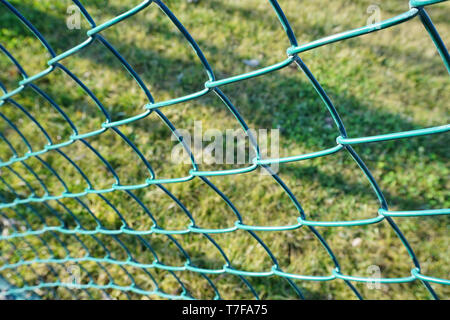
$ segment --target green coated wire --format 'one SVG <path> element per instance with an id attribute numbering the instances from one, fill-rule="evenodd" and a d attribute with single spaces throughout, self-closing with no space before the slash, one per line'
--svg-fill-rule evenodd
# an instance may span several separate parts
<path id="1" fill-rule="evenodd" d="M 129 293 L 172 299 L 195 299 L 175 272 L 195 272 L 205 279 L 215 295 L 213 299 L 220 299 L 221 295 L 210 275 L 231 274 L 237 276 L 257 299 L 259 295 L 246 277 L 279 277 L 287 281 L 300 298 L 304 298 L 303 293 L 293 281 L 343 281 L 359 299 L 363 298 L 353 283 L 358 282 L 373 283 L 373 278 L 344 274 L 333 251 L 317 228 L 362 226 L 386 221 L 403 243 L 414 265 L 409 274 L 396 278 L 380 278 L 375 280 L 381 283 L 398 283 L 421 282 L 433 298 L 438 298 L 430 283 L 450 285 L 450 280 L 423 274 L 417 257 L 403 234 L 392 218 L 450 215 L 450 209 L 403 211 L 391 211 L 375 178 L 351 145 L 396 140 L 434 134 L 446 134 L 450 129 L 450 124 L 435 127 L 363 137 L 348 137 L 343 123 L 336 108 L 321 85 L 299 56 L 302 52 L 396 26 L 418 17 L 435 45 L 445 66 L 450 74 L 450 59 L 448 51 L 425 8 L 447 0 L 411 0 L 409 11 L 389 19 L 303 44 L 299 44 L 286 16 L 277 0 L 268 0 L 278 19 L 291 45 L 286 51 L 288 56 L 285 60 L 257 70 L 217 80 L 213 70 L 198 44 L 181 22 L 161 0 L 146 0 L 127 11 L 98 26 L 79 0 L 71 0 L 80 10 L 90 26 L 84 41 L 57 56 L 43 35 L 7 0 L 0 0 L 0 4 L 12 13 L 42 44 L 49 54 L 48 68 L 29 76 L 14 55 L 0 43 L 0 50 L 17 68 L 22 77 L 15 89 L 9 91 L 0 83 L 0 115 L 14 132 L 22 139 L 28 150 L 21 155 L 0 131 L 0 137 L 9 147 L 13 155 L 10 159 L 0 159 L 0 168 L 14 175 L 31 193 L 25 198 L 15 185 L 10 185 L 0 174 L 0 181 L 13 197 L 0 196 L 0 215 L 6 219 L 11 211 L 19 218 L 22 228 L 12 227 L 12 231 L 0 234 L 0 242 L 16 247 L 13 241 L 21 241 L 37 251 L 27 239 L 35 236 L 51 254 L 46 258 L 24 259 L 19 252 L 17 261 L 7 261 L 0 265 L 0 271 L 14 272 L 22 282 L 20 286 L 8 284 L 0 275 L 0 287 L 5 294 L 21 298 L 35 298 L 38 293 L 46 292 L 57 297 L 57 288 L 63 288 L 74 298 L 81 289 L 91 298 L 90 290 L 94 289 L 107 296 L 110 290 L 119 290 L 129 297 Z M 306 75 L 332 117 L 338 132 L 335 146 L 305 154 L 269 159 L 261 157 L 258 146 L 245 121 L 228 97 L 221 91 L 219 87 L 275 72 L 294 63 Z M 138 74 L 101 33 L 109 28 L 119 28 L 121 22 L 151 6 L 157 6 L 175 26 L 192 48 L 207 74 L 203 90 L 162 101 L 156 101 Z M 267 166 L 276 163 L 287 163 L 328 156 L 338 152 L 348 152 L 371 185 L 380 205 L 377 215 L 368 219 L 345 221 L 318 221 L 310 220 L 297 199 L 280 177 Z M 249 137 L 256 154 L 250 166 L 233 170 L 199 171 L 194 156 L 173 125 L 160 109 L 200 98 L 210 93 L 218 96 Z M 143 114 L 112 122 L 108 111 L 85 84 L 59 62 L 79 53 L 95 42 L 100 43 L 115 56 L 144 92 L 148 99 Z M 259 168 L 268 172 L 288 196 L 298 211 L 296 224 L 280 226 L 246 225 L 240 212 L 226 195 L 207 178 L 250 173 Z M 120 126 L 136 122 L 145 118 L 152 113 L 158 115 L 188 152 L 192 167 L 188 176 L 172 178 L 157 177 L 147 159 L 125 134 L 120 131 Z M 328 275 L 315 276 L 284 272 L 268 246 L 254 232 L 284 232 L 299 229 L 308 228 L 326 250 L 333 264 Z M 35 84 L 36 80 L 46 77 L 58 69 L 72 78 L 84 93 L 92 99 L 104 117 L 101 127 L 91 131 L 80 133 L 63 109 Z M 181 201 L 163 186 L 172 183 L 183 183 L 195 179 L 199 180 L 213 190 L 236 215 L 234 226 L 215 229 L 200 227 Z M 118 175 L 108 161 L 85 139 L 103 134 L 107 131 L 113 132 L 126 142 L 133 150 L 147 170 L 148 175 L 143 184 L 122 184 Z M 273 262 L 273 267 L 264 271 L 249 271 L 236 268 L 220 246 L 210 235 L 237 232 L 246 232 L 260 244 Z M 55 144 L 38 121 L 13 99 L 27 88 L 32 89 L 62 115 L 73 131 L 68 140 Z M 163 229 L 137 194 L 139 190 L 152 186 L 157 188 L 170 198 L 191 223 L 184 229 L 174 230 Z M 65 148 L 76 142 L 82 144 L 94 153 L 112 175 L 116 181 L 104 189 L 96 189 L 82 169 L 64 152 Z M 203 268 L 194 264 L 190 256 L 173 235 L 195 234 L 204 237 L 218 252 L 225 261 L 221 268 Z M 149 229 L 139 230 L 132 228 L 121 212 L 105 197 L 106 193 L 123 193 L 144 210 L 153 223 Z M 94 264 L 108 276 L 109 284 L 96 283 L 87 271 L 89 282 L 81 284 L 68 283 L 61 280 L 54 267 L 72 263 L 81 267 L 86 262 Z M 7 103 L 13 105 L 38 126 L 49 143 L 39 149 L 34 149 L 19 129 L 1 110 Z M 39 156 L 51 151 L 57 152 L 82 176 L 87 186 L 84 190 L 76 192 L 70 190 L 54 168 Z M 186 261 L 178 265 L 165 265 L 145 237 L 155 234 L 163 236 L 180 251 Z M 107 228 L 96 218 L 86 201 L 87 196 L 94 196 L 114 211 L 120 219 L 121 226 L 114 229 Z M 64 190 L 59 194 L 50 194 L 47 187 L 34 170 L 25 163 L 28 158 L 38 160 L 61 184 Z M 22 268 L 32 268 L 36 265 L 42 265 L 56 275 L 54 280 L 39 279 L 39 283 L 30 283 L 18 272 Z M 140 262 L 118 236 L 132 236 L 138 245 L 146 247 L 155 259 L 151 262 Z M 180 288 L 180 294 L 170 294 L 161 289 L 149 270 L 166 271 Z M 85 209 L 96 223 L 96 228 L 86 228 L 62 199 L 70 199 Z M 82 257 L 72 257 L 61 236 L 71 236 L 88 252 Z M 155 286 L 152 290 L 141 288 L 127 268 L 136 268 L 144 272 Z M 22 163 L 26 170 L 46 192 L 37 197 L 34 186 L 20 173 L 12 168 L 15 163 Z M 131 284 L 127 285 L 116 283 L 105 266 L 114 266 L 121 269 Z M 100 236 L 107 236 L 127 254 L 125 258 L 117 258 L 101 240 Z M 87 237 L 106 251 L 105 257 L 95 257 L 81 237 Z M 59 258 L 51 249 L 48 238 L 60 243 L 67 255 Z M 49 225 L 38 208 L 51 212 L 59 224 Z M 69 226 L 63 216 L 72 218 L 76 226 Z M 21 214 L 20 208 L 27 210 L 31 216 Z"/>

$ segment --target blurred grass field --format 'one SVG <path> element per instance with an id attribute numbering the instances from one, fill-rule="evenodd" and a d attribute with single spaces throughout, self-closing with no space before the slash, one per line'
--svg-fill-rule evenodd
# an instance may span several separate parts
<path id="1" fill-rule="evenodd" d="M 420 20 L 416 19 L 379 32 L 318 48 L 300 55 L 334 102 L 350 137 L 359 137 L 447 124 L 449 120 L 450 82 L 444 65 Z M 201 0 L 195 3 L 179 0 L 167 0 L 166 4 L 196 40 L 219 79 L 247 72 L 285 60 L 289 42 L 268 0 Z M 298 68 L 288 67 L 277 72 L 222 87 L 251 128 L 280 128 L 280 156 L 297 155 L 333 147 L 338 134 L 325 107 L 303 73 Z M 184 38 L 158 8 L 153 5 L 101 33 L 119 51 L 142 78 L 157 102 L 200 91 L 207 77 L 197 57 Z M 354 146 L 379 184 L 392 210 L 414 210 L 448 208 L 450 203 L 448 188 L 449 162 L 448 133 L 386 142 Z M 326 157 L 280 165 L 279 174 L 303 206 L 308 219 L 329 221 L 365 219 L 376 216 L 379 204 L 367 180 L 347 152 L 340 152 Z M 343 274 L 369 277 L 369 266 L 379 266 L 383 277 L 407 277 L 414 266 L 403 245 L 387 222 L 354 227 L 317 227 L 339 260 Z M 99 43 L 95 43 L 61 62 L 87 85 L 116 121 L 142 113 L 147 97 L 114 56 Z M 235 204 L 247 225 L 274 226 L 295 224 L 298 212 L 286 194 L 271 177 L 254 172 L 209 179 Z M 369 15 L 366 10 L 374 1 L 279 0 L 300 43 L 366 25 Z M 450 278 L 449 239 L 449 216 L 394 219 L 414 250 L 421 264 L 423 274 L 446 279 Z M 285 272 L 310 275 L 330 275 L 334 265 L 324 249 L 307 228 L 291 231 L 257 233 L 275 255 Z M 1 264 L 42 257 L 83 257 L 88 250 L 91 257 L 104 257 L 106 251 L 90 236 L 47 233 L 41 235 L 0 241 Z M 119 128 L 140 149 L 159 177 L 170 178 L 187 176 L 191 166 L 172 163 L 170 156 L 176 142 L 171 140 L 171 132 L 156 114 Z M 58 54 L 84 41 L 89 25 L 82 19 L 81 30 L 69 30 L 66 25 L 67 9 L 72 1 L 9 1 L 40 31 Z M 34 82 L 65 111 L 81 133 L 98 129 L 105 119 L 91 99 L 63 72 L 57 70 Z M 199 178 L 188 182 L 165 185 L 190 211 L 198 225 L 204 228 L 233 227 L 236 217 L 224 201 Z M 30 76 L 46 69 L 49 56 L 42 44 L 0 3 L 0 43 L 13 54 Z M 203 128 L 239 129 L 239 123 L 214 94 L 210 93 L 202 98 L 160 109 L 177 128 L 193 130 L 194 121 L 202 121 Z M 110 163 L 119 175 L 122 184 L 141 184 L 149 175 L 142 163 L 118 135 L 110 130 L 88 140 Z M 236 269 L 251 271 L 269 271 L 272 263 L 265 251 L 246 231 L 211 236 L 223 249 Z M 70 126 L 49 103 L 27 88 L 13 98 L 42 124 L 56 142 L 66 141 L 72 133 Z M 185 229 L 190 221 L 173 200 L 153 185 L 134 192 L 150 210 L 161 227 L 173 230 Z M 110 187 L 115 181 L 105 166 L 79 141 L 62 149 L 82 168 L 96 189 Z M 0 275 L 16 286 L 55 280 L 55 273 L 67 278 L 66 265 L 34 264 L 0 271 Z M 174 235 L 198 267 L 222 268 L 224 261 L 213 246 L 199 234 Z M 380 289 L 370 289 L 364 283 L 354 283 L 365 299 L 429 299 L 429 294 L 419 281 L 406 284 L 383 284 Z M 308 299 L 355 299 L 354 295 L 341 279 L 327 282 L 294 281 Z M 147 230 L 153 222 L 125 192 L 117 191 L 103 195 L 114 204 L 133 229 Z M 246 277 L 262 299 L 294 299 L 299 297 L 284 278 Z M 0 229 L 4 235 L 27 228 L 21 216 L 36 230 L 45 224 L 23 205 L 0 211 Z M 139 0 L 92 0 L 82 2 L 96 22 L 100 24 L 137 5 Z M 35 189 L 35 197 L 42 197 L 46 191 L 22 163 L 1 168 L 1 177 L 23 197 L 31 195 L 29 187 L 12 172 L 20 173 Z M 51 151 L 40 156 L 55 169 L 72 192 L 80 192 L 87 187 L 79 173 L 57 152 Z M 9 102 L 0 109 L 21 131 L 37 151 L 47 143 L 38 128 Z M 61 205 L 68 207 L 86 229 L 96 228 L 96 222 L 86 209 L 73 199 L 47 202 L 62 216 L 67 228 L 75 228 L 75 221 Z M 240 278 L 230 274 L 210 276 L 224 299 L 243 299 L 254 297 Z M 97 194 L 82 198 L 97 219 L 107 228 L 116 229 L 122 226 L 120 218 Z M 180 266 L 186 260 L 165 235 L 145 236 L 165 264 Z M 138 269 L 101 263 L 115 282 L 125 286 L 129 284 L 128 271 L 142 287 L 151 290 L 154 286 L 149 276 Z M 196 272 L 175 272 L 194 298 L 214 298 L 214 293 L 208 282 Z M 426 8 L 446 45 L 450 36 L 450 6 L 448 2 Z M 52 196 L 64 192 L 63 186 L 40 162 L 33 158 L 24 162 L 36 171 Z M 21 75 L 5 55 L 0 55 L 0 82 L 9 90 L 16 88 Z M 140 262 L 151 263 L 154 255 L 134 237 L 124 234 L 116 236 Z M 165 293 L 180 294 L 182 289 L 175 277 L 165 270 L 150 271 Z M 383 20 L 408 11 L 408 0 L 378 1 Z M 85 290 L 41 289 L 37 293 L 48 298 L 89 298 Z M 0 130 L 21 156 L 28 151 L 19 136 L 2 120 Z M 112 236 L 101 234 L 98 238 L 110 249 L 114 259 L 126 259 L 128 254 Z M 105 284 L 110 280 L 98 263 L 81 263 L 92 275 L 96 283 Z M 44 204 L 32 204 L 44 216 L 46 225 L 56 226 L 61 223 Z M 443 285 L 431 284 L 441 298 L 450 298 L 450 287 Z M 2 202 L 14 201 L 14 196 L 2 182 L 0 189 Z M 13 155 L 9 145 L 0 143 L 1 160 L 5 161 Z M 229 165 L 201 164 L 199 170 L 215 170 L 235 168 Z M 113 298 L 127 298 L 126 293 L 112 289 L 106 292 Z M 104 293 L 89 288 L 93 298 L 105 298 Z M 258 67 L 248 66 L 243 60 L 257 60 Z M 90 281 L 83 272 L 82 283 Z M 37 253 L 30 246 L 44 249 Z M 142 297 L 130 292 L 132 299 Z"/>

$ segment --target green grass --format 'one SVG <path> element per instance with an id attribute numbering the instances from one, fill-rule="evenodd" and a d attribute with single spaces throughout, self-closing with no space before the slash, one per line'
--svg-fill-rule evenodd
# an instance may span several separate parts
<path id="1" fill-rule="evenodd" d="M 350 136 L 357 137 L 409 130 L 449 123 L 450 84 L 447 71 L 423 25 L 417 18 L 407 23 L 369 35 L 325 46 L 300 55 L 333 100 Z M 261 0 L 232 1 L 204 0 L 194 4 L 174 0 L 165 2 L 197 41 L 219 79 L 254 70 L 242 60 L 257 59 L 262 67 L 284 60 L 289 43 L 269 3 Z M 222 87 L 251 128 L 280 128 L 280 156 L 296 155 L 332 147 L 338 134 L 325 107 L 301 71 L 291 67 L 266 75 Z M 196 55 L 183 37 L 154 4 L 102 33 L 137 71 L 158 102 L 201 90 L 207 77 Z M 355 147 L 381 187 L 392 210 L 447 209 L 450 205 L 448 186 L 448 133 L 365 145 Z M 308 219 L 329 221 L 362 219 L 376 216 L 379 204 L 367 180 L 348 154 L 341 152 L 327 157 L 280 165 L 279 174 L 303 206 Z M 370 276 L 368 266 L 379 265 L 383 277 L 408 277 L 413 264 L 401 242 L 387 222 L 355 227 L 318 228 L 338 258 L 344 274 Z M 142 91 L 112 54 L 98 42 L 61 62 L 88 86 L 116 120 L 139 114 L 147 100 Z M 247 174 L 211 178 L 212 182 L 233 202 L 249 225 L 275 226 L 295 224 L 298 213 L 285 193 L 272 178 L 256 171 Z M 300 43 L 365 25 L 368 17 L 366 10 L 372 1 L 279 0 Z M 311 275 L 330 275 L 334 264 L 308 228 L 293 231 L 257 233 L 272 251 L 286 272 Z M 449 217 L 445 216 L 394 219 L 418 256 L 424 274 L 448 279 L 450 274 L 448 248 Z M 154 113 L 146 118 L 119 128 L 141 150 L 159 177 L 171 178 L 187 176 L 191 166 L 171 163 L 171 132 Z M 89 25 L 83 21 L 82 30 L 68 30 L 65 24 L 66 10 L 71 1 L 10 1 L 40 30 L 58 54 L 84 41 Z M 58 70 L 34 83 L 53 98 L 70 117 L 81 133 L 99 128 L 104 118 L 91 99 L 67 76 Z M 165 185 L 192 213 L 198 225 L 204 228 L 230 228 L 237 218 L 219 196 L 198 178 L 189 182 Z M 239 123 L 215 95 L 211 93 L 202 98 L 160 109 L 176 127 L 193 131 L 194 121 L 202 120 L 203 128 L 238 129 Z M 40 42 L 0 4 L 0 41 L 31 75 L 43 70 L 49 57 Z M 88 140 L 115 168 L 123 184 L 142 183 L 149 175 L 139 159 L 116 133 L 108 131 Z M 245 231 L 213 235 L 237 269 L 268 272 L 272 264 L 262 247 Z M 41 123 L 55 141 L 66 141 L 72 133 L 70 127 L 52 107 L 28 88 L 14 97 Z M 134 192 L 149 208 L 162 228 L 184 229 L 190 221 L 171 199 L 155 186 Z M 115 181 L 103 164 L 81 143 L 77 142 L 63 149 L 83 170 L 96 188 L 107 188 Z M 38 237 L 33 236 L 0 242 L 0 255 L 6 263 L 18 262 L 18 246 L 27 260 L 36 256 L 27 243 L 42 249 L 42 240 L 49 242 L 55 256 L 63 257 L 67 254 L 51 232 Z M 214 247 L 199 234 L 174 236 L 199 267 L 219 268 L 225 263 Z M 429 295 L 422 284 L 416 283 L 382 285 L 381 290 L 371 290 L 364 284 L 355 284 L 366 299 L 428 299 Z M 54 282 L 54 272 L 66 277 L 65 266 L 37 264 L 15 270 L 0 271 L 0 275 L 19 287 L 24 283 L 22 277 L 31 283 L 39 283 L 39 277 Z M 295 281 L 308 299 L 347 299 L 355 297 L 342 280 L 329 282 Z M 118 191 L 104 195 L 118 208 L 133 229 L 147 230 L 153 223 L 126 193 Z M 262 299 L 295 299 L 297 295 L 284 278 L 247 278 Z M 85 5 L 98 25 L 138 4 L 138 0 L 97 0 Z M 41 155 L 62 177 L 73 193 L 87 188 L 82 178 L 57 152 Z M 9 103 L 0 110 L 14 122 L 37 150 L 47 143 L 39 130 Z M 212 275 L 212 279 L 224 298 L 241 299 L 254 297 L 242 281 L 234 275 Z M 181 265 L 185 259 L 165 235 L 145 236 L 165 264 Z M 95 194 L 82 199 L 106 228 L 121 227 L 120 217 Z M 213 298 L 214 294 L 206 280 L 194 272 L 175 272 L 195 298 Z M 19 223 L 21 213 L 36 230 L 44 224 L 22 206 L 16 209 L 5 209 L 0 224 L 4 234 L 12 231 L 10 224 Z M 449 3 L 429 7 L 430 15 L 447 46 L 450 35 Z M 60 194 L 64 188 L 36 158 L 25 162 L 37 172 L 51 194 Z M 11 91 L 21 76 L 7 58 L 0 54 L 0 81 Z M 120 239 L 141 262 L 151 263 L 154 257 L 134 236 L 119 235 Z M 151 270 L 163 291 L 172 294 L 181 294 L 180 286 L 169 272 Z M 95 221 L 86 210 L 71 198 L 60 201 L 71 210 L 86 228 L 95 228 Z M 408 1 L 396 0 L 379 4 L 383 20 L 408 10 Z M 26 197 L 31 192 L 9 169 L 1 168 L 1 176 Z M 45 191 L 20 162 L 10 166 L 36 188 L 36 196 L 43 196 Z M 74 258 L 86 253 L 74 236 L 58 234 Z M 0 129 L 21 155 L 27 151 L 19 137 L 2 121 Z M 121 267 L 103 264 L 117 284 L 127 285 L 129 278 Z M 126 253 L 112 237 L 99 236 L 118 260 L 126 258 Z M 96 282 L 104 285 L 109 279 L 97 264 L 83 263 Z M 89 236 L 79 236 L 94 257 L 104 257 L 105 251 Z M 135 268 L 125 268 L 146 290 L 153 287 L 148 275 Z M 59 225 L 58 220 L 42 204 L 34 206 L 45 216 L 47 225 Z M 74 220 L 53 200 L 50 205 L 60 212 L 68 228 L 75 226 Z M 431 284 L 441 298 L 450 298 L 450 288 L 443 285 Z M 228 169 L 234 166 L 201 164 L 200 170 Z M 2 162 L 13 155 L 4 142 L 0 147 Z M 0 191 L 5 201 L 12 201 L 12 195 L 2 183 Z M 72 298 L 67 290 L 60 288 L 56 290 L 57 297 Z M 112 298 L 127 298 L 123 292 L 110 290 Z M 37 292 L 48 298 L 55 297 L 55 290 Z M 98 291 L 89 290 L 96 298 L 102 297 Z M 78 290 L 79 298 L 87 298 L 86 293 Z"/>

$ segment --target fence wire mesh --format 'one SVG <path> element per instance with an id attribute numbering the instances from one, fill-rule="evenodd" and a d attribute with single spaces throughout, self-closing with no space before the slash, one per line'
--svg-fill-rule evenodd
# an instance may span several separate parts
<path id="1" fill-rule="evenodd" d="M 130 299 L 131 294 L 174 299 L 196 299 L 178 275 L 182 272 L 197 273 L 213 291 L 216 299 L 221 299 L 221 292 L 216 286 L 213 276 L 228 274 L 238 277 L 258 299 L 259 294 L 248 279 L 252 277 L 280 277 L 290 284 L 300 299 L 305 297 L 295 281 L 343 281 L 359 300 L 363 298 L 355 286 L 355 282 L 374 283 L 374 278 L 348 275 L 342 272 L 337 256 L 316 227 L 339 227 L 362 226 L 386 221 L 404 245 L 414 265 L 411 273 L 397 278 L 378 278 L 379 283 L 396 283 L 421 282 L 433 298 L 439 298 L 429 283 L 450 285 L 450 280 L 422 273 L 420 263 L 408 241 L 392 218 L 450 215 L 450 209 L 403 211 L 391 211 L 382 191 L 368 168 L 352 145 L 386 141 L 449 132 L 449 125 L 364 137 L 349 137 L 337 109 L 319 82 L 301 59 L 300 54 L 322 46 L 386 29 L 416 18 L 420 20 L 432 39 L 449 73 L 450 57 L 444 44 L 426 11 L 426 7 L 447 0 L 410 1 L 410 10 L 387 20 L 300 45 L 281 7 L 276 0 L 269 1 L 291 45 L 287 50 L 287 58 L 279 63 L 250 72 L 223 79 L 216 79 L 214 72 L 198 43 L 162 0 L 147 0 L 110 20 L 98 25 L 80 1 L 72 0 L 90 25 L 85 41 L 57 55 L 42 33 L 13 5 L 5 0 L 0 0 L 3 10 L 7 10 L 39 40 L 49 55 L 48 68 L 30 76 L 16 56 L 0 43 L 0 50 L 15 66 L 23 78 L 15 89 L 7 90 L 5 85 L 1 84 L 0 117 L 26 148 L 24 152 L 15 148 L 5 133 L 0 132 L 0 137 L 13 154 L 9 159 L 2 158 L 0 163 L 2 188 L 0 209 L 2 233 L 0 237 L 2 261 L 0 271 L 3 294 L 8 297 L 31 298 L 57 298 L 62 296 L 62 289 L 70 298 L 109 298 L 112 290 L 118 290 Z M 157 177 L 146 157 L 121 130 L 120 126 L 141 121 L 152 113 L 157 114 L 182 144 L 183 138 L 162 111 L 166 107 L 197 99 L 209 93 L 215 93 L 248 134 L 249 128 L 237 109 L 220 87 L 271 73 L 290 65 L 296 65 L 307 77 L 330 114 L 337 128 L 336 146 L 316 152 L 280 158 L 262 158 L 257 143 L 251 140 L 257 153 L 252 165 L 239 169 L 212 171 L 200 171 L 192 151 L 184 144 L 193 165 L 188 176 L 168 179 Z M 150 6 L 158 6 L 194 50 L 208 77 L 203 90 L 157 103 L 139 75 L 127 61 L 101 33 L 108 28 L 120 28 L 121 22 L 145 10 Z M 339 152 L 347 152 L 357 164 L 376 193 L 380 206 L 377 216 L 367 219 L 347 221 L 315 221 L 310 219 L 294 195 L 280 177 L 270 169 L 270 164 L 293 162 L 328 156 Z M 84 50 L 94 43 L 101 44 L 104 50 L 109 50 L 138 84 L 148 99 L 144 113 L 114 122 L 108 110 L 87 86 L 61 62 Z M 298 211 L 297 224 L 284 226 L 260 226 L 244 224 L 245 217 L 225 194 L 211 182 L 210 177 L 215 177 L 245 174 L 260 168 L 267 171 L 288 196 Z M 334 264 L 331 274 L 322 276 L 288 273 L 283 270 L 267 244 L 258 236 L 257 232 L 286 232 L 300 228 L 308 228 L 323 246 Z M 232 228 L 207 229 L 197 224 L 193 216 L 182 202 L 166 188 L 167 184 L 182 183 L 199 178 L 219 196 L 234 213 L 237 221 Z M 72 78 L 83 94 L 90 97 L 104 117 L 101 126 L 88 132 L 80 132 L 66 111 L 34 82 L 55 73 L 57 69 Z M 151 177 L 139 184 L 124 184 L 108 160 L 108 155 L 94 147 L 89 139 L 109 131 L 117 135 L 134 151 Z M 258 272 L 238 269 L 213 238 L 214 234 L 231 233 L 239 231 L 246 232 L 262 246 L 274 264 L 270 270 Z M 72 131 L 70 139 L 56 142 L 36 118 L 15 100 L 15 96 L 29 89 L 50 104 Z M 183 211 L 191 223 L 183 230 L 171 230 L 161 227 L 139 195 L 139 190 L 155 186 Z M 99 190 L 73 158 L 66 154 L 64 148 L 75 143 L 80 143 L 90 150 L 115 179 L 115 184 Z M 175 236 L 193 234 L 204 237 L 226 262 L 221 268 L 211 269 L 198 266 Z M 125 214 L 105 196 L 112 193 L 124 193 L 141 208 L 154 224 L 150 229 L 142 230 L 132 227 Z M 49 161 L 41 156 L 50 153 L 63 157 L 68 167 L 74 168 L 83 179 L 78 184 L 88 186 L 80 192 L 72 190 Z M 163 252 L 157 252 L 147 237 L 155 234 L 164 237 L 165 242 L 175 246 L 186 262 L 179 265 L 168 265 L 163 262 Z M 109 228 L 95 216 L 95 202 L 89 200 L 90 195 L 107 206 L 120 220 L 121 228 Z M 24 118 L 38 128 L 47 141 L 45 146 L 32 146 L 15 122 Z M 50 191 L 34 167 L 29 164 L 31 160 L 36 161 L 63 186 L 63 192 L 56 194 Z M 70 199 L 78 204 L 96 223 L 95 227 L 86 227 L 65 201 Z M 160 287 L 154 272 L 163 272 L 172 278 L 176 293 L 168 293 Z M 142 262 L 129 245 L 139 246 L 151 253 L 155 260 Z M 67 249 L 68 241 L 76 242 L 84 255 L 78 257 Z M 20 115 L 11 120 L 2 110 L 14 107 Z M 91 252 L 88 243 L 103 249 L 103 257 Z M 109 274 L 111 266 L 121 270 L 122 280 Z M 81 282 L 65 281 L 75 273 L 80 273 Z M 41 188 L 46 192 L 41 196 L 37 195 L 36 188 Z M 152 285 L 141 285 L 141 278 L 148 280 Z M 132 239 L 125 243 L 120 237 L 125 235 Z M 20 172 L 13 167 L 19 164 L 24 169 Z M 49 216 L 59 223 L 48 223 Z M 104 280 L 98 280 L 101 272 Z"/>

